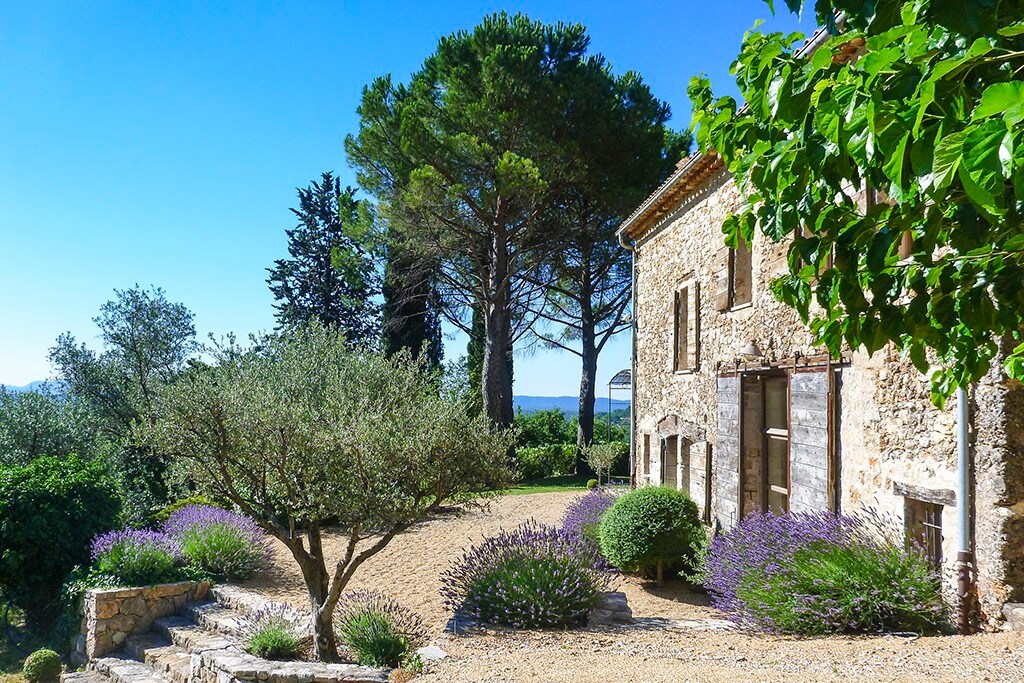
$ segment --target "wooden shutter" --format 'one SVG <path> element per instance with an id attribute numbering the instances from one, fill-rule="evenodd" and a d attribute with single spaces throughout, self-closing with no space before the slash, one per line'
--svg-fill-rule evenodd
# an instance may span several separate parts
<path id="1" fill-rule="evenodd" d="M 716 465 L 717 521 L 720 528 L 729 528 L 739 520 L 740 483 L 739 469 L 740 427 L 739 398 L 740 386 L 740 376 L 718 377 L 717 388 L 717 413 L 718 421 Z"/>
<path id="2" fill-rule="evenodd" d="M 739 247 L 733 252 L 732 283 L 733 290 L 732 301 L 732 306 L 738 306 L 750 303 L 752 299 L 752 256 L 750 246 L 746 244 L 744 240 L 739 238 Z"/>
<path id="3" fill-rule="evenodd" d="M 701 513 L 702 520 L 706 523 L 710 523 L 711 519 L 710 514 L 711 496 L 710 481 L 711 477 L 710 462 L 710 445 L 706 440 L 688 444 L 688 459 L 689 473 L 688 478 L 689 488 L 688 492 L 691 498 L 697 505 Z"/>
<path id="4" fill-rule="evenodd" d="M 731 305 L 731 294 L 730 290 L 732 261 L 731 250 L 729 247 L 723 245 L 717 252 L 715 262 L 715 306 L 717 311 L 724 311 L 729 309 Z"/>
<path id="5" fill-rule="evenodd" d="M 830 427 L 829 372 L 825 371 L 795 372 L 790 379 L 790 507 L 792 512 L 824 511 L 831 508 L 829 431 Z"/>
<path id="6" fill-rule="evenodd" d="M 694 281 L 687 286 L 684 291 L 686 306 L 686 335 L 687 339 L 686 352 L 686 369 L 697 370 L 699 366 L 699 350 L 700 346 L 699 331 L 699 287 L 698 282 Z"/>

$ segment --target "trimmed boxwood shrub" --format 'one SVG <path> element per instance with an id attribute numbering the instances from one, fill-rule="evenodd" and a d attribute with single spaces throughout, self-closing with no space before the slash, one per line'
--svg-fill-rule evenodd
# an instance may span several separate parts
<path id="1" fill-rule="evenodd" d="M 116 485 L 106 474 L 103 464 L 71 455 L 64 458 L 44 456 L 22 466 L 0 468 L 0 584 L 24 612 L 29 629 L 43 636 L 62 610 L 61 587 L 68 574 L 78 565 L 87 565 L 90 558 L 90 542 L 95 535 L 114 526 L 121 508 Z"/>
<path id="2" fill-rule="evenodd" d="M 23 665 L 23 675 L 28 683 L 57 683 L 62 670 L 61 660 L 57 653 L 48 649 L 40 649 L 30 654 L 26 659 Z"/>
<path id="3" fill-rule="evenodd" d="M 584 623 L 609 581 L 608 568 L 595 545 L 576 535 L 530 521 L 510 531 L 503 530 L 470 549 L 442 575 L 442 594 L 449 609 L 466 614 L 486 623 L 499 624 L 520 628 L 565 626 Z"/>
<path id="4" fill-rule="evenodd" d="M 666 487 L 644 487 L 622 495 L 602 517 L 599 530 L 601 551 L 611 564 L 625 571 L 652 574 L 661 582 L 665 571 L 691 571 L 695 566 L 705 535 L 696 504 L 685 493 Z"/>

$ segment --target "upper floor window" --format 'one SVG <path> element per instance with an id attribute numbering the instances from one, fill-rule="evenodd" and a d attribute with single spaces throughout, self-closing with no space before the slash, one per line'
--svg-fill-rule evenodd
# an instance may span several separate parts
<path id="1" fill-rule="evenodd" d="M 698 285 L 696 281 L 690 280 L 685 283 L 676 291 L 674 299 L 673 352 L 673 370 L 677 372 L 686 371 L 693 371 L 697 369 L 699 358 L 699 308 Z"/>
<path id="2" fill-rule="evenodd" d="M 716 308 L 721 311 L 742 307 L 752 302 L 752 257 L 750 247 L 741 237 L 737 248 L 723 247 L 718 251 L 718 271 L 716 279 Z"/>

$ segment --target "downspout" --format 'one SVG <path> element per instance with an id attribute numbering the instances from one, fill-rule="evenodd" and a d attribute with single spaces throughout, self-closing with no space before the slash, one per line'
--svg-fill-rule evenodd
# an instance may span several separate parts
<path id="1" fill-rule="evenodd" d="M 636 487 L 637 452 L 636 448 L 635 427 L 636 381 L 637 338 L 636 331 L 636 255 L 634 245 L 626 241 L 624 232 L 620 231 L 617 235 L 620 246 L 631 254 L 631 301 L 630 320 L 631 342 L 630 375 L 630 407 L 629 430 L 630 454 L 630 484 L 632 488 Z"/>
<path id="2" fill-rule="evenodd" d="M 971 487 L 969 428 L 969 396 L 967 390 L 959 386 L 956 392 L 957 406 L 956 422 L 957 430 L 957 512 L 958 516 L 957 593 L 958 600 L 957 611 L 957 626 L 959 634 L 969 634 L 975 631 L 975 581 L 976 567 L 971 536 L 970 513 L 972 501 Z"/>

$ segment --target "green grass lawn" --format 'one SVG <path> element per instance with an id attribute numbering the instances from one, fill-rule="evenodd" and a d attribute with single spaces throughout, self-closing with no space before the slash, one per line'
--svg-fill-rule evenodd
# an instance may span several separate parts
<path id="1" fill-rule="evenodd" d="M 585 476 L 567 475 L 519 482 L 506 493 L 510 495 L 517 495 L 550 492 L 581 490 L 586 490 L 586 485 L 589 478 Z"/>

